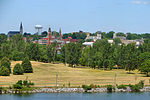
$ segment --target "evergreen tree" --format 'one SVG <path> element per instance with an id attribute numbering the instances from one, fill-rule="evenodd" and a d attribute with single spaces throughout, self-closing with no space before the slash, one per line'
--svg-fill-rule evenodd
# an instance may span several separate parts
<path id="1" fill-rule="evenodd" d="M 9 69 L 3 66 L 0 68 L 0 76 L 9 76 L 10 74 Z"/>
<path id="2" fill-rule="evenodd" d="M 26 56 L 25 58 L 22 62 L 23 72 L 26 73 L 33 73 L 33 70 L 32 65 L 28 58 Z"/>
<path id="3" fill-rule="evenodd" d="M 23 75 L 23 70 L 22 66 L 18 63 L 14 66 L 13 71 L 13 75 Z"/>
<path id="4" fill-rule="evenodd" d="M 9 69 L 9 73 L 11 73 L 11 66 L 10 68 L 11 63 L 9 59 L 5 57 L 3 58 L 2 59 L 0 65 L 1 68 L 3 66 Z"/>

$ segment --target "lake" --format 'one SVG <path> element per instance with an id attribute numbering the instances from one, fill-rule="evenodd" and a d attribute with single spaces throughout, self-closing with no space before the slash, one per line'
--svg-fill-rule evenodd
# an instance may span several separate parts
<path id="1" fill-rule="evenodd" d="M 6 94 L 0 95 L 0 100 L 150 100 L 150 92 L 146 92 L 142 93 L 44 93 L 28 94 Z"/>

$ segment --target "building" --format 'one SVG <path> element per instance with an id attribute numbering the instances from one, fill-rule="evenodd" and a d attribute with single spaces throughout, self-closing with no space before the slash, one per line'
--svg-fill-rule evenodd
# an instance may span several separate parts
<path id="1" fill-rule="evenodd" d="M 88 39 L 96 41 L 97 40 L 101 40 L 102 39 L 101 36 L 101 32 L 99 30 L 97 33 L 97 36 L 90 36 L 90 34 L 88 34 L 85 40 L 89 40 Z"/>
<path id="2" fill-rule="evenodd" d="M 20 30 L 18 31 L 9 31 L 7 35 L 8 39 L 14 35 L 19 34 L 23 35 L 23 28 L 22 21 L 20 25 Z"/>

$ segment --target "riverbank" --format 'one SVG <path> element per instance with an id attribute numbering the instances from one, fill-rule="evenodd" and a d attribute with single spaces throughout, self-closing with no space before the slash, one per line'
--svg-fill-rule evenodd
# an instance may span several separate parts
<path id="1" fill-rule="evenodd" d="M 25 93 L 86 93 L 84 92 L 91 93 L 99 93 L 108 92 L 107 88 L 93 88 L 90 90 L 85 90 L 82 88 L 38 88 L 40 89 L 25 90 L 19 90 L 9 89 L 5 90 L 7 89 L 1 91 L 1 94 L 10 94 Z M 126 89 L 116 89 L 112 92 L 132 92 L 130 88 L 129 87 Z M 140 92 L 150 92 L 150 87 L 145 87 L 142 89 L 140 89 Z"/>

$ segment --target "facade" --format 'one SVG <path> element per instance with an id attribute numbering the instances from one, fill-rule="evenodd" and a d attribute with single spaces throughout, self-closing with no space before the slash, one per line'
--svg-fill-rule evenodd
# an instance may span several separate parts
<path id="1" fill-rule="evenodd" d="M 87 35 L 86 39 L 85 40 L 91 39 L 92 40 L 96 41 L 97 40 L 101 40 L 102 39 L 101 36 L 101 32 L 97 32 L 97 36 L 93 36 Z"/>
<path id="2" fill-rule="evenodd" d="M 20 27 L 20 31 L 9 31 L 7 35 L 8 39 L 14 35 L 19 34 L 23 35 L 23 26 L 21 21 Z"/>

